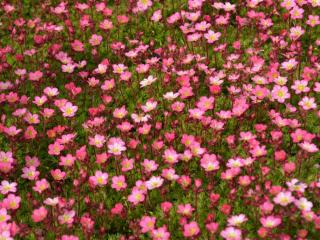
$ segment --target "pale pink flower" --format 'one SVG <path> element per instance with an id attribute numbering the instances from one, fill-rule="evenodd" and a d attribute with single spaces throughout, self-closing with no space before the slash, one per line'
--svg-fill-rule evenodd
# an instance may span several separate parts
<path id="1" fill-rule="evenodd" d="M 241 230 L 238 229 L 233 227 L 228 227 L 222 231 L 221 232 L 220 234 L 222 238 L 226 239 L 227 240 L 241 240 L 242 238 L 242 234 Z"/>
<path id="2" fill-rule="evenodd" d="M 213 43 L 218 40 L 219 40 L 219 39 L 221 35 L 221 33 L 219 32 L 215 32 L 211 30 L 208 31 L 208 32 L 204 34 L 204 37 L 207 39 L 208 43 L 212 44 Z"/>
<path id="3" fill-rule="evenodd" d="M 94 176 L 90 176 L 89 179 L 89 183 L 93 185 L 94 186 L 103 186 L 107 184 L 108 178 L 108 173 L 105 173 L 101 171 L 96 171 Z"/>
<path id="4" fill-rule="evenodd" d="M 58 220 L 61 225 L 64 224 L 72 224 L 74 220 L 75 212 L 74 210 L 69 210 L 71 211 L 65 210 L 65 212 L 61 215 L 58 216 Z"/>
<path id="5" fill-rule="evenodd" d="M 119 176 L 113 176 L 112 179 L 112 183 L 111 187 L 115 189 L 117 190 L 115 191 L 120 191 L 124 189 L 126 189 L 127 185 L 125 180 L 125 176 L 121 175 Z"/>
<path id="6" fill-rule="evenodd" d="M 156 221 L 156 218 L 154 217 L 147 216 L 143 216 L 139 223 L 140 227 L 141 227 L 141 231 L 142 233 L 146 233 L 152 231 L 154 229 Z"/>
<path id="7" fill-rule="evenodd" d="M 292 195 L 290 191 L 284 191 L 286 192 L 281 192 L 277 194 L 275 198 L 272 200 L 277 204 L 278 204 L 282 206 L 286 206 L 293 202 L 295 199 Z"/>

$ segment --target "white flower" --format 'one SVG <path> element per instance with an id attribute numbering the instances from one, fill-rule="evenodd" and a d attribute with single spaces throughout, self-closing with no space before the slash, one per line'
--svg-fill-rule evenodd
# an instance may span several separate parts
<path id="1" fill-rule="evenodd" d="M 149 77 L 145 79 L 140 82 L 140 87 L 143 88 L 143 87 L 151 85 L 151 84 L 157 80 L 157 78 L 155 78 L 151 75 L 149 76 L 147 76 Z"/>
<path id="2" fill-rule="evenodd" d="M 147 115 L 133 113 L 132 115 L 131 113 L 131 118 L 133 119 L 135 123 L 146 122 L 151 118 L 149 114 L 145 114 Z"/>
<path id="3" fill-rule="evenodd" d="M 45 200 L 44 201 L 45 204 L 50 206 L 54 206 L 58 204 L 59 202 L 59 198 L 57 197 L 53 198 L 48 198 Z"/>
<path id="4" fill-rule="evenodd" d="M 149 190 L 156 189 L 154 188 L 159 188 L 163 183 L 164 179 L 158 176 L 152 176 L 147 182 L 146 180 L 146 185 Z"/>
<path id="5" fill-rule="evenodd" d="M 300 210 L 305 211 L 311 211 L 312 206 L 313 208 L 313 203 L 307 200 L 307 199 L 303 197 L 298 200 L 295 200 L 294 203 Z"/>
<path id="6" fill-rule="evenodd" d="M 162 96 L 164 97 L 164 98 L 170 101 L 171 100 L 175 99 L 176 98 L 181 94 L 178 93 L 168 92 Z"/>

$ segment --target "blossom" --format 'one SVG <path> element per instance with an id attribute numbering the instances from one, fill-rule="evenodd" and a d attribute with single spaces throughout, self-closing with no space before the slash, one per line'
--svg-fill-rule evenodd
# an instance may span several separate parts
<path id="1" fill-rule="evenodd" d="M 310 89 L 311 88 L 307 87 L 308 83 L 308 81 L 304 80 L 298 81 L 300 80 L 297 80 L 293 83 L 295 84 L 290 87 L 293 89 L 294 89 L 296 94 L 304 93 L 309 91 Z"/>
<path id="2" fill-rule="evenodd" d="M 240 226 L 240 225 L 248 220 L 246 216 L 243 214 L 238 214 L 240 215 L 235 215 L 230 217 L 228 220 L 228 225 L 231 226 Z"/>
<path id="3" fill-rule="evenodd" d="M 300 26 L 295 26 L 296 27 L 292 27 L 290 30 L 290 37 L 294 40 L 296 40 L 304 34 L 305 30 Z"/>
<path id="4" fill-rule="evenodd" d="M 273 216 L 268 216 L 260 218 L 260 221 L 263 226 L 267 228 L 274 228 L 281 224 L 281 218 Z"/>
<path id="5" fill-rule="evenodd" d="M 116 176 L 112 177 L 112 183 L 111 187 L 117 190 L 118 191 L 122 191 L 120 190 L 126 189 L 127 185 L 125 179 L 126 178 L 122 175 L 118 176 Z"/>
<path id="6" fill-rule="evenodd" d="M 184 237 L 192 237 L 197 235 L 200 231 L 200 229 L 198 225 L 195 221 L 193 221 L 189 223 L 184 225 L 183 230 L 184 228 L 183 233 Z"/>
<path id="7" fill-rule="evenodd" d="M 315 102 L 315 98 L 311 97 L 313 98 L 310 98 L 306 96 L 304 97 L 300 100 L 298 104 L 305 110 L 315 109 L 317 108 L 317 104 Z"/>
<path id="8" fill-rule="evenodd" d="M 192 213 L 195 209 L 190 205 L 192 204 L 188 204 L 182 205 L 184 204 L 179 204 L 178 206 L 177 213 L 178 213 L 184 216 L 190 217 L 192 214 Z"/>
<path id="9" fill-rule="evenodd" d="M 107 184 L 108 177 L 108 173 L 105 173 L 101 171 L 96 171 L 94 176 L 90 176 L 89 179 L 90 184 L 92 184 L 94 186 L 103 186 Z"/>
<path id="10" fill-rule="evenodd" d="M 16 189 L 17 183 L 15 182 L 10 183 L 10 182 L 6 180 L 2 180 L 1 182 L 0 189 L 1 194 L 5 194 L 4 195 L 9 193 L 12 192 L 12 193 L 16 192 Z"/>
<path id="11" fill-rule="evenodd" d="M 215 41 L 219 40 L 219 39 L 221 35 L 221 33 L 219 32 L 215 32 L 211 30 L 208 31 L 208 32 L 204 34 L 204 36 L 210 44 L 215 42 Z"/>
<path id="12" fill-rule="evenodd" d="M 141 164 L 144 168 L 147 173 L 150 173 L 156 170 L 158 167 L 159 166 L 155 161 L 147 159 L 144 159 L 144 160 Z"/>
<path id="13" fill-rule="evenodd" d="M 89 40 L 90 45 L 93 46 L 97 46 L 101 44 L 102 40 L 102 36 L 95 34 L 93 34 Z"/>
<path id="14" fill-rule="evenodd" d="M 278 204 L 282 206 L 286 206 L 292 202 L 294 201 L 294 197 L 292 196 L 291 192 L 287 191 L 285 192 L 281 192 L 277 194 L 277 196 L 272 200 L 277 204 Z"/>
<path id="15" fill-rule="evenodd" d="M 124 118 L 127 114 L 128 113 L 125 106 L 120 107 L 122 108 L 116 108 L 113 113 L 113 116 L 116 118 L 120 119 Z"/>
<path id="16" fill-rule="evenodd" d="M 103 135 L 97 134 L 93 137 L 89 137 L 89 144 L 98 148 L 104 147 L 103 146 L 106 141 L 105 137 Z"/>
<path id="17" fill-rule="evenodd" d="M 6 196 L 7 197 L 3 199 L 2 203 L 3 207 L 5 207 L 7 209 L 11 209 L 15 210 L 19 208 L 20 207 L 21 197 L 17 196 L 13 194 L 10 194 Z"/>
<path id="18" fill-rule="evenodd" d="M 294 201 L 294 204 L 302 211 L 311 211 L 312 207 L 313 207 L 313 203 L 307 200 L 306 198 L 302 197 L 300 198 L 299 199 Z"/>
<path id="19" fill-rule="evenodd" d="M 164 180 L 162 180 L 164 179 L 158 176 L 152 176 L 147 182 L 146 180 L 146 185 L 149 190 L 150 190 L 161 187 L 163 183 Z"/>
<path id="20" fill-rule="evenodd" d="M 44 191 L 50 187 L 50 186 L 49 182 L 45 179 L 41 179 L 41 180 L 36 181 L 35 186 L 34 185 L 33 190 L 41 194 Z"/>
<path id="21" fill-rule="evenodd" d="M 151 17 L 151 20 L 155 22 L 159 22 L 162 18 L 162 15 L 161 10 L 157 10 L 154 12 L 153 13 Z"/>
<path id="22" fill-rule="evenodd" d="M 285 102 L 285 100 L 290 98 L 290 93 L 288 92 L 288 88 L 284 86 L 275 85 L 272 90 L 271 92 L 273 99 L 277 100 L 278 102 L 283 103 Z"/>
<path id="23" fill-rule="evenodd" d="M 64 148 L 64 146 L 63 145 L 56 142 L 53 144 L 51 144 L 47 147 L 49 148 L 48 153 L 51 155 L 60 155 L 60 153 Z"/>
<path id="24" fill-rule="evenodd" d="M 156 78 L 155 78 L 151 75 L 149 76 L 148 77 L 148 78 L 143 79 L 140 83 L 140 87 L 142 88 L 150 85 L 158 79 Z"/>
<path id="25" fill-rule="evenodd" d="M 167 230 L 167 228 L 165 225 L 159 228 L 155 229 L 154 228 L 151 232 L 151 235 L 153 240 L 169 240 L 170 238 L 170 234 Z"/>
<path id="26" fill-rule="evenodd" d="M 113 72 L 117 74 L 121 74 L 128 68 L 123 64 L 114 64 L 113 66 L 112 64 L 113 70 Z"/>
<path id="27" fill-rule="evenodd" d="M 138 0 L 137 4 L 137 8 L 141 11 L 144 11 L 151 7 L 153 3 L 152 2 L 151 0 Z"/>
<path id="28" fill-rule="evenodd" d="M 38 177 L 40 173 L 39 170 L 38 172 L 34 166 L 29 166 L 31 167 L 25 167 L 22 169 L 23 173 L 21 176 L 26 179 L 31 180 L 36 180 Z"/>
<path id="29" fill-rule="evenodd" d="M 128 197 L 128 201 L 134 204 L 135 205 L 136 205 L 141 202 L 143 202 L 145 198 L 144 194 L 141 190 L 133 189 L 133 190 L 129 196 Z"/>
<path id="30" fill-rule="evenodd" d="M 123 139 L 117 138 L 113 137 L 115 138 L 110 138 L 108 142 L 108 152 L 117 156 L 117 155 L 121 155 L 122 152 L 126 150 L 125 143 L 121 140 Z"/>
<path id="31" fill-rule="evenodd" d="M 46 217 L 48 213 L 48 212 L 44 206 L 42 206 L 38 208 L 34 210 L 33 209 L 32 216 L 32 220 L 36 223 L 43 221 Z"/>
<path id="32" fill-rule="evenodd" d="M 169 92 L 168 92 L 162 96 L 165 98 L 165 99 L 170 101 L 175 99 L 176 98 L 180 95 L 179 93 Z"/>
<path id="33" fill-rule="evenodd" d="M 72 117 L 74 116 L 78 109 L 78 107 L 69 102 L 68 101 L 65 105 L 60 108 L 60 109 L 62 112 L 64 117 Z"/>
<path id="34" fill-rule="evenodd" d="M 314 153 L 319 151 L 319 149 L 315 144 L 308 142 L 305 141 L 299 144 L 299 146 L 304 150 L 311 153 Z"/>
<path id="35" fill-rule="evenodd" d="M 156 218 L 154 217 L 147 216 L 143 216 L 139 223 L 139 224 L 141 228 L 141 232 L 144 233 L 149 232 L 153 230 L 155 226 Z"/>
<path id="36" fill-rule="evenodd" d="M 228 227 L 222 231 L 221 232 L 220 234 L 222 238 L 226 239 L 227 240 L 241 240 L 242 238 L 242 234 L 241 230 L 238 229 L 233 227 Z"/>
<path id="37" fill-rule="evenodd" d="M 179 160 L 179 156 L 177 152 L 172 148 L 169 148 L 164 151 L 163 157 L 165 162 L 170 164 L 174 164 L 178 162 Z"/>
<path id="38" fill-rule="evenodd" d="M 61 225 L 64 224 L 72 224 L 74 220 L 75 212 L 74 210 L 69 210 L 71 211 L 65 210 L 65 212 L 61 215 L 58 216 L 58 220 Z"/>
<path id="39" fill-rule="evenodd" d="M 282 63 L 281 66 L 282 68 L 288 71 L 289 71 L 296 67 L 298 63 L 295 59 L 289 59 L 289 60 Z"/>
<path id="40" fill-rule="evenodd" d="M 205 169 L 205 171 L 209 172 L 211 171 L 218 170 L 219 168 L 219 163 L 215 154 L 206 154 L 201 158 L 200 163 L 201 167 Z"/>

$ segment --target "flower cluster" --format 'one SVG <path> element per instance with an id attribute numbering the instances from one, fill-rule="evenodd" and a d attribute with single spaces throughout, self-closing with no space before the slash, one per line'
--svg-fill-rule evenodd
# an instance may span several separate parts
<path id="1" fill-rule="evenodd" d="M 148 239 L 157 240 L 180 239 L 223 239 L 227 240 L 256 239 L 319 239 L 320 233 L 320 149 L 320 33 L 319 0 L 257 0 L 235 1 L 186 0 L 70 1 L 4 1 L 0 6 L 0 239 L 55 239 L 68 240 L 91 239 Z"/>

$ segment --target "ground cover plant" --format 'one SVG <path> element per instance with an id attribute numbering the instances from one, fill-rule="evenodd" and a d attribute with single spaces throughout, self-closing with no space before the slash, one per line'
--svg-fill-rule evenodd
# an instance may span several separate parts
<path id="1" fill-rule="evenodd" d="M 320 108 L 319 54 L 320 38 L 319 0 L 237 0 L 224 1 L 202 0 L 133 0 L 95 1 L 23 0 L 13 1 L 2 0 L 0 7 L 0 239 L 59 239 L 66 240 L 89 239 L 151 239 L 156 240 L 179 239 L 224 239 L 229 240 L 252 239 L 320 239 L 320 151 Z"/>

